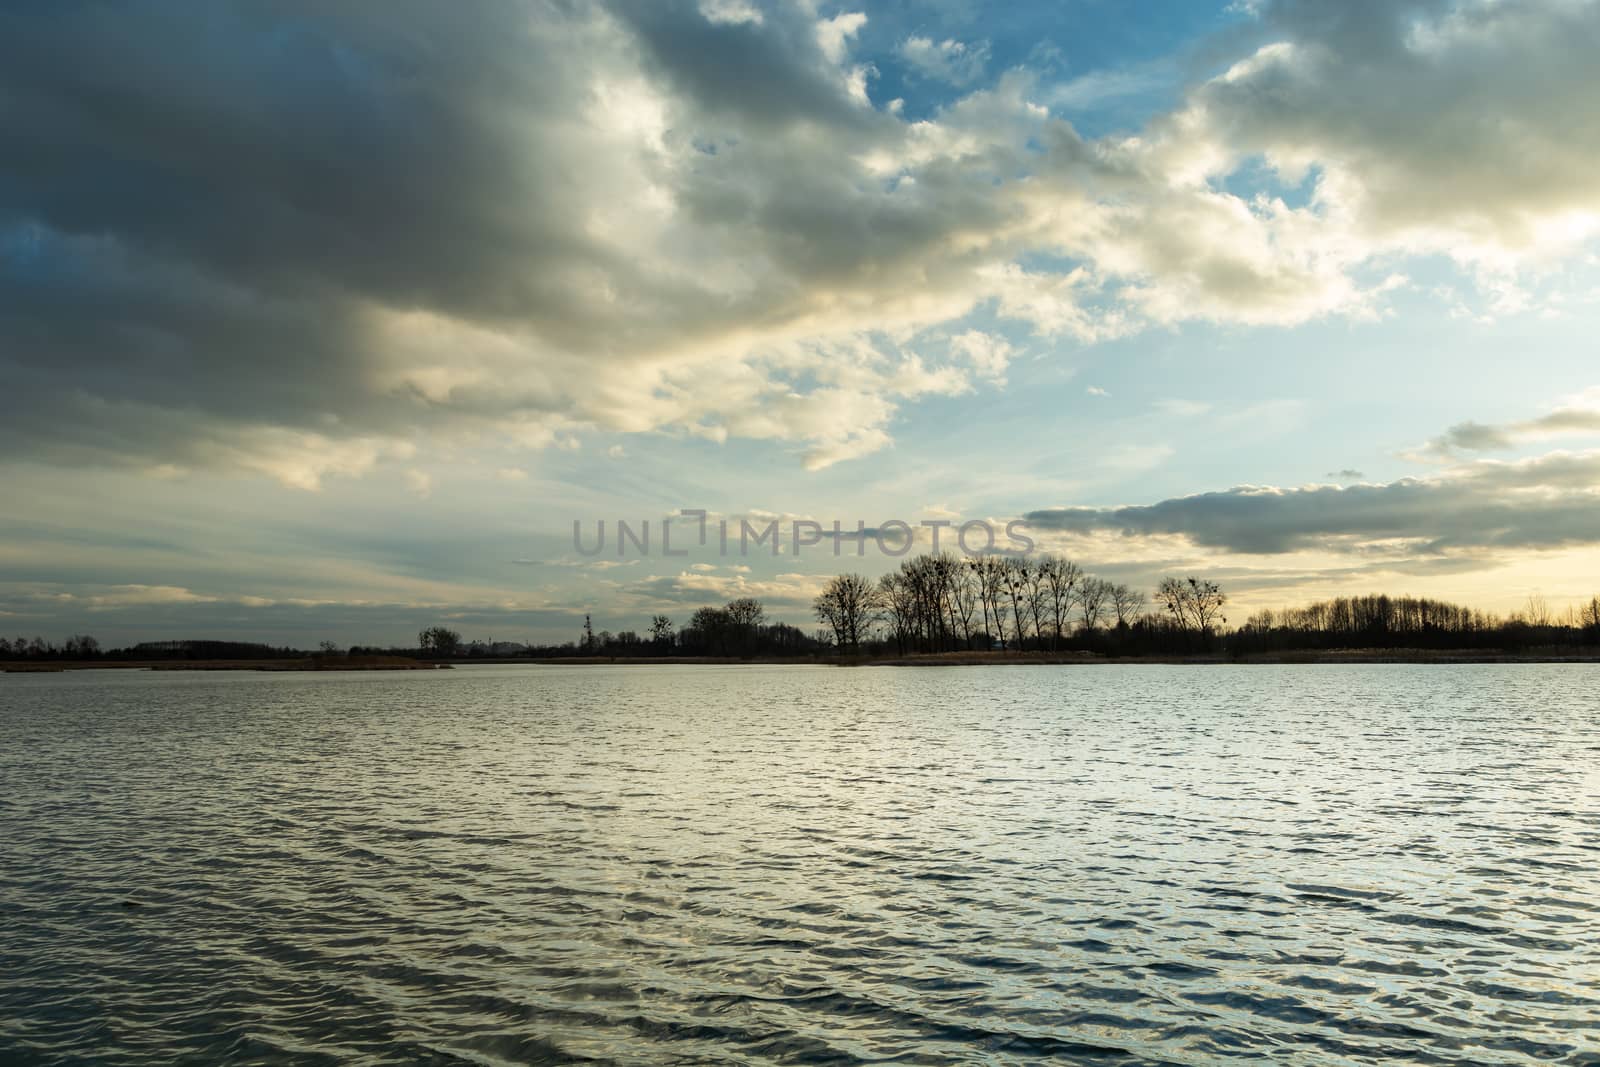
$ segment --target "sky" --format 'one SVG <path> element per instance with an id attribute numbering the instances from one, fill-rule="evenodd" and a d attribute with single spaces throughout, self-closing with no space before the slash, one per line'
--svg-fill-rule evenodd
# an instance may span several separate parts
<path id="1" fill-rule="evenodd" d="M 0 633 L 135 641 L 213 636 L 299 645 L 404 642 L 437 623 L 479 640 L 574 640 L 585 614 L 614 632 L 747 594 L 810 629 L 809 601 L 831 573 L 893 568 L 870 532 L 904 521 L 927 550 L 939 522 L 1009 524 L 1095 573 L 1149 589 L 1166 573 L 1211 576 L 1231 595 L 1230 616 L 1352 592 L 1418 593 L 1510 613 L 1536 594 L 1558 609 L 1600 590 L 1600 3 L 1583 0 L 1012 0 L 774 0 L 152 3 L 8 0 L 0 20 Z M 837 522 L 860 538 L 794 548 L 795 524 Z M 782 543 L 738 551 L 736 531 L 776 521 Z M 651 551 L 616 547 L 616 522 L 652 526 Z M 673 516 L 673 556 L 660 551 L 661 521 Z M 686 510 L 709 514 L 704 547 Z"/>

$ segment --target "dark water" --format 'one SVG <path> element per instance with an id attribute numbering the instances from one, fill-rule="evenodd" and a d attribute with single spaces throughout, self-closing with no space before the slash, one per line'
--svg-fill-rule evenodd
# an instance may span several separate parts
<path id="1" fill-rule="evenodd" d="M 83 674 L 0 677 L 0 1062 L 728 1063 L 1600 1064 L 1600 669 L 1582 665 L 1433 667 L 483 668 L 424 674 L 258 675 Z"/>

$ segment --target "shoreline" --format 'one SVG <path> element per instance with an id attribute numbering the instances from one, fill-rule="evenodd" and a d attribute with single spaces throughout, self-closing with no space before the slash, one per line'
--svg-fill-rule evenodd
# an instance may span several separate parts
<path id="1" fill-rule="evenodd" d="M 1600 651 L 1570 650 L 1545 652 L 1465 651 L 1460 652 L 1410 649 L 1364 649 L 1269 653 L 1230 656 L 1225 654 L 1167 655 L 1118 657 L 1087 653 L 944 653 L 864 659 L 839 665 L 915 667 L 940 666 L 1067 665 L 1100 666 L 1149 664 L 1156 665 L 1207 666 L 1389 664 L 1600 663 Z"/>
<path id="2" fill-rule="evenodd" d="M 906 667 L 1035 665 L 1069 666 L 1152 665 L 1263 665 L 1373 663 L 1418 664 L 1569 663 L 1600 663 L 1600 647 L 1556 647 L 1516 652 L 1501 650 L 1362 649 L 1293 651 L 1232 656 L 1219 653 L 1186 655 L 1111 656 L 1090 652 L 955 652 L 849 657 L 521 657 L 461 661 L 469 664 L 571 666 L 811 664 L 844 667 L 879 666 Z"/>
<path id="3" fill-rule="evenodd" d="M 292 672 L 315 673 L 337 671 L 404 671 L 453 669 L 455 665 L 451 663 L 402 659 L 398 657 L 363 657 L 352 661 L 320 660 L 313 658 L 274 660 L 112 661 L 47 661 L 11 663 L 3 667 L 3 673 L 58 673 L 87 670 L 127 670 L 161 672 L 227 671 Z"/>
<path id="4" fill-rule="evenodd" d="M 137 670 L 163 672 L 229 671 L 301 672 L 449 670 L 459 666 L 495 666 L 518 665 L 558 667 L 618 666 L 747 666 L 783 664 L 852 667 L 1069 666 L 1162 665 L 1185 666 L 1379 664 L 1418 665 L 1534 663 L 1600 663 L 1600 648 L 1554 648 L 1517 652 L 1497 650 L 1357 649 L 1264 653 L 1236 656 L 1213 654 L 1116 657 L 1087 652 L 955 652 L 853 657 L 514 657 L 443 661 L 372 657 L 356 662 L 308 659 L 233 661 L 52 661 L 6 664 L 3 673 L 57 673 L 86 670 Z"/>

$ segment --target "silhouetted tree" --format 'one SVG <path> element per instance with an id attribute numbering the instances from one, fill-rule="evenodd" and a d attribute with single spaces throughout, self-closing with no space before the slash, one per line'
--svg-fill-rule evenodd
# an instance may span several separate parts
<path id="1" fill-rule="evenodd" d="M 1133 589 L 1123 583 L 1112 586 L 1109 594 L 1118 629 L 1126 629 L 1135 620 L 1146 604 L 1146 595 L 1141 591 Z"/>
<path id="2" fill-rule="evenodd" d="M 1041 558 L 1038 564 L 1048 592 L 1050 617 L 1052 624 L 1052 648 L 1059 648 L 1064 635 L 1077 587 L 1085 576 L 1077 564 L 1057 556 L 1048 555 Z"/>
<path id="3" fill-rule="evenodd" d="M 1098 627 L 1103 618 L 1106 606 L 1114 587 L 1108 580 L 1097 578 L 1088 578 L 1079 583 L 1078 601 L 1083 628 L 1086 632 L 1092 634 Z"/>
<path id="4" fill-rule="evenodd" d="M 90 659 L 97 658 L 101 652 L 100 644 L 97 639 L 89 635 L 74 635 L 69 637 L 62 650 L 64 657 L 74 659 Z"/>
<path id="5" fill-rule="evenodd" d="M 1524 609 L 1524 619 L 1531 626 L 1543 628 L 1551 626 L 1553 622 L 1553 616 L 1547 600 L 1540 593 L 1532 593 L 1527 599 Z"/>
<path id="6" fill-rule="evenodd" d="M 953 557 L 949 557 L 947 578 L 952 615 L 956 620 L 964 647 L 970 650 L 973 646 L 974 632 L 973 627 L 979 599 L 977 578 L 972 569 Z"/>
<path id="7" fill-rule="evenodd" d="M 912 638 L 915 613 L 914 597 L 905 576 L 897 572 L 891 572 L 880 577 L 876 591 L 876 598 L 881 606 L 898 651 L 902 654 L 907 651 L 907 644 Z"/>
<path id="8" fill-rule="evenodd" d="M 1047 561 L 1043 558 L 1033 561 L 1024 560 L 1025 567 L 1019 572 L 1024 586 L 1024 600 L 1038 647 L 1044 648 L 1044 631 L 1045 621 L 1051 610 L 1049 588 L 1046 576 Z"/>
<path id="9" fill-rule="evenodd" d="M 1003 574 L 1006 592 L 1008 596 L 1013 619 L 1014 648 L 1020 652 L 1025 648 L 1026 609 L 1024 603 L 1031 569 L 1027 559 L 1020 557 L 1004 557 L 1003 562 Z"/>
<path id="10" fill-rule="evenodd" d="M 1596 596 L 1580 608 L 1580 622 L 1585 639 L 1591 643 L 1600 643 L 1600 596 Z"/>
<path id="11" fill-rule="evenodd" d="M 456 631 L 440 626 L 435 626 L 419 632 L 419 649 L 424 654 L 444 658 L 454 657 L 459 651 L 461 644 L 461 635 Z"/>
<path id="12" fill-rule="evenodd" d="M 1225 620 L 1220 612 L 1227 599 L 1217 584 L 1191 576 L 1186 579 L 1167 577 L 1163 579 L 1157 591 L 1156 600 L 1182 630 L 1201 634 L 1208 633 Z"/>
<path id="13" fill-rule="evenodd" d="M 688 626 L 682 636 L 683 641 L 703 654 L 724 655 L 728 653 L 732 627 L 725 609 L 713 607 L 703 607 L 695 611 Z"/>
<path id="14" fill-rule="evenodd" d="M 842 651 L 853 653 L 859 651 L 861 639 L 876 617 L 880 600 L 877 590 L 869 579 L 857 574 L 844 574 L 831 579 L 812 603 L 815 616 L 830 628 L 835 646 Z"/>
<path id="15" fill-rule="evenodd" d="M 1007 645 L 1002 606 L 1006 591 L 1006 567 L 1003 557 L 987 555 L 969 559 L 969 565 L 977 581 L 979 600 L 983 611 L 985 631 L 994 640 L 998 640 L 1003 651 Z"/>
<path id="16" fill-rule="evenodd" d="M 760 628 L 765 618 L 765 609 L 759 600 L 749 597 L 734 599 L 726 605 L 725 612 L 731 631 L 732 640 L 741 655 L 750 655 L 756 652 Z"/>

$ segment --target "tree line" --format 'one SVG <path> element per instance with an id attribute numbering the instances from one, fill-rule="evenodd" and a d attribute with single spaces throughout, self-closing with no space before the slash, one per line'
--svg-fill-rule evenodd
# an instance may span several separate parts
<path id="1" fill-rule="evenodd" d="M 1541 596 L 1531 596 L 1523 608 L 1505 618 L 1435 599 L 1375 594 L 1331 599 L 1298 608 L 1257 613 L 1229 637 L 1230 647 L 1241 653 L 1354 648 L 1514 649 L 1581 644 L 1600 644 L 1600 595 L 1558 616 Z"/>
<path id="2" fill-rule="evenodd" d="M 39 637 L 0 638 L 0 661 L 91 661 L 244 660 L 298 658 L 305 655 L 302 651 L 258 643 L 217 640 L 177 640 L 145 642 L 126 647 L 104 648 L 95 637 L 87 635 L 75 635 L 58 644 Z"/>
<path id="3" fill-rule="evenodd" d="M 1150 601 L 1145 592 L 1089 574 L 1074 561 L 1055 555 L 959 557 L 946 553 L 913 557 L 875 582 L 855 573 L 833 577 L 813 603 L 813 614 L 825 627 L 834 647 L 844 652 L 881 651 L 889 644 L 899 654 L 983 650 L 1020 652 L 1082 650 L 1130 654 L 1146 651 L 1202 651 L 1213 644 L 1224 621 L 1221 611 L 1227 598 L 1217 584 L 1196 577 L 1164 579 L 1153 595 L 1158 612 L 1145 611 Z"/>
<path id="4" fill-rule="evenodd" d="M 550 657 L 577 656 L 629 657 L 672 656 L 728 658 L 778 657 L 814 655 L 827 650 L 825 643 L 795 626 L 768 618 L 765 605 L 757 598 L 741 596 L 721 606 L 700 606 L 681 626 L 665 614 L 653 615 L 645 632 L 594 630 L 590 616 L 586 617 L 577 643 L 529 648 L 531 654 Z"/>
<path id="5" fill-rule="evenodd" d="M 459 632 L 439 625 L 420 630 L 415 648 L 358 646 L 343 650 L 326 641 L 316 653 L 258 643 L 214 640 L 156 641 L 108 650 L 90 635 L 74 635 L 57 644 L 39 637 L 0 638 L 0 661 L 271 660 L 324 656 L 384 654 L 448 660 L 586 657 L 622 658 L 673 657 L 753 658 L 915 654 L 960 651 L 1031 652 L 1081 651 L 1113 656 L 1220 654 L 1239 655 L 1342 649 L 1510 650 L 1600 644 L 1600 595 L 1558 614 L 1538 595 L 1507 617 L 1438 600 L 1381 594 L 1336 598 L 1290 609 L 1259 611 L 1231 630 L 1223 613 L 1228 598 L 1216 583 L 1199 577 L 1165 577 L 1150 595 L 1091 575 L 1074 562 L 1054 555 L 959 557 L 943 554 L 913 557 L 876 581 L 855 573 L 832 577 L 810 606 L 819 628 L 811 632 L 770 618 L 761 600 L 749 596 L 698 609 L 680 626 L 665 614 L 654 615 L 645 630 L 596 631 L 588 615 L 574 640 L 558 644 L 463 639 Z"/>

